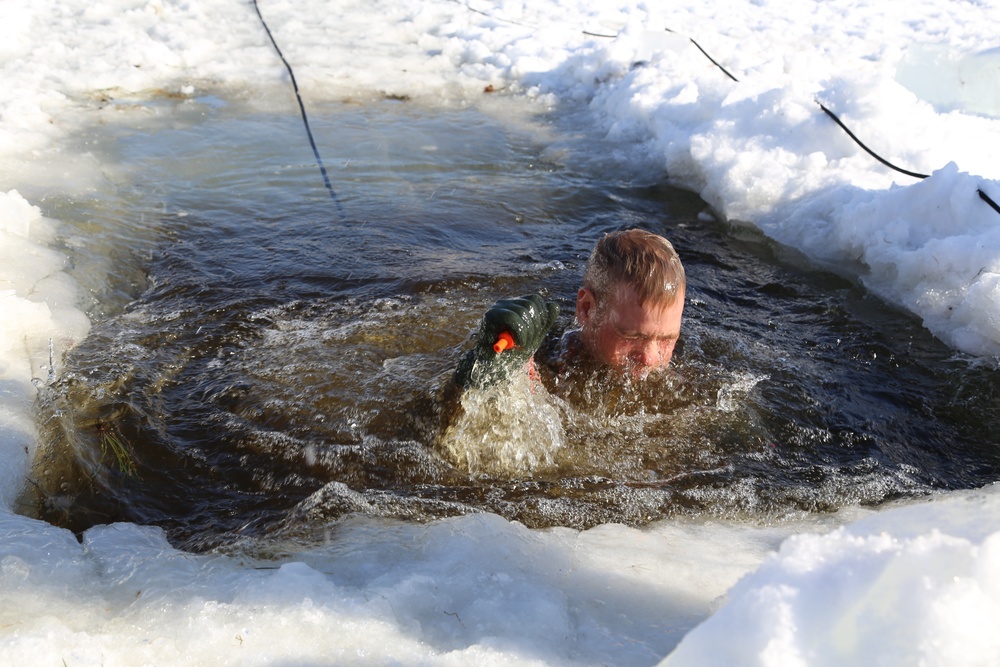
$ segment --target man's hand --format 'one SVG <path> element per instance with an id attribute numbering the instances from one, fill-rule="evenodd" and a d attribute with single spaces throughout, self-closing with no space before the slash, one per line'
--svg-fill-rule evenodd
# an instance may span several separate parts
<path id="1" fill-rule="evenodd" d="M 553 302 L 546 303 L 539 295 L 530 295 L 517 298 L 500 300 L 484 315 L 477 335 L 475 347 L 466 354 L 458 365 L 456 380 L 463 388 L 485 388 L 505 381 L 525 365 L 542 343 L 559 313 L 559 306 Z"/>

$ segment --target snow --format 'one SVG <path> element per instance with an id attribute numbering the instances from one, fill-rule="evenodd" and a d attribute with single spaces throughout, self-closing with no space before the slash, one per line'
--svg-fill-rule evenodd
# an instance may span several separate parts
<path id="1" fill-rule="evenodd" d="M 101 165 L 72 141 L 81 128 L 128 112 L 126 102 L 165 96 L 227 95 L 261 109 L 287 102 L 289 81 L 249 2 L 162 0 L 6 0 L 0 7 L 0 363 L 0 653 L 5 664 L 438 664 L 655 664 L 667 654 L 666 665 L 994 664 L 1000 615 L 1000 499 L 992 488 L 873 513 L 857 510 L 772 528 L 724 523 L 662 522 L 643 530 L 610 525 L 588 531 L 532 531 L 492 516 L 469 516 L 422 526 L 360 520 L 341 527 L 324 548 L 290 548 L 283 562 L 178 553 L 157 529 L 118 524 L 89 530 L 82 545 L 65 531 L 13 514 L 13 505 L 36 445 L 34 385 L 56 371 L 61 355 L 88 333 L 80 288 L 67 276 L 55 229 L 36 204 L 47 192 L 86 193 L 101 176 Z M 260 7 L 308 99 L 316 101 L 395 95 L 437 104 L 471 104 L 486 87 L 558 108 L 585 104 L 584 123 L 616 142 L 615 161 L 661 168 L 673 182 L 700 193 L 720 217 L 759 230 L 910 311 L 957 353 L 992 360 L 1000 351 L 1000 216 L 979 194 L 1000 202 L 1000 49 L 996 36 L 1000 7 L 988 1 L 841 2 L 560 0 L 546 3 L 426 0 L 261 0 Z M 830 107 L 869 147 L 897 166 L 929 176 L 922 180 L 889 169 L 861 150 L 818 106 Z M 733 76 L 711 63 L 693 40 Z"/>

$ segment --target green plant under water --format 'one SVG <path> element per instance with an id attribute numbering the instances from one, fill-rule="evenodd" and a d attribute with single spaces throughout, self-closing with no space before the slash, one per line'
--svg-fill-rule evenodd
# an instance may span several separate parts
<path id="1" fill-rule="evenodd" d="M 127 476 L 138 477 L 138 470 L 132 450 L 110 426 L 99 422 L 97 426 L 103 461 L 112 456 L 119 471 Z"/>

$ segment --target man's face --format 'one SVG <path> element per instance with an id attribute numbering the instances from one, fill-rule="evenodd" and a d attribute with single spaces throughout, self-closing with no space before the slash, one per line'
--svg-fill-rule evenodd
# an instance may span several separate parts
<path id="1" fill-rule="evenodd" d="M 581 339 L 589 354 L 601 363 L 612 366 L 632 375 L 643 377 L 653 370 L 664 368 L 669 364 L 679 335 L 684 304 L 684 294 L 682 290 L 669 306 L 650 305 L 642 306 L 632 288 L 624 284 L 610 290 L 603 308 L 598 311 L 595 293 L 584 287 L 578 293 L 576 316 L 582 327 Z"/>

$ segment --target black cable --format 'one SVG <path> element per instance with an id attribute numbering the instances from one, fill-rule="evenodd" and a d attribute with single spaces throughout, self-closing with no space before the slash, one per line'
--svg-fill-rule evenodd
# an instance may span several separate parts
<path id="1" fill-rule="evenodd" d="M 895 170 L 907 175 L 917 178 L 923 179 L 928 177 L 928 175 L 910 171 L 896 166 L 881 157 L 869 148 L 854 135 L 848 127 L 829 109 L 817 100 L 817 103 L 824 112 L 831 118 L 864 150 L 881 163 Z M 1000 206 L 980 188 L 976 190 L 980 198 L 989 205 L 1000 215 Z"/>
<path id="2" fill-rule="evenodd" d="M 315 142 L 308 120 L 304 105 L 292 68 L 284 56 L 270 30 L 260 11 L 257 0 L 253 0 L 253 6 L 275 50 L 289 73 L 307 135 L 326 187 L 330 195 L 342 217 L 346 217 L 342 205 L 333 188 L 326 169 Z"/>
<path id="3" fill-rule="evenodd" d="M 513 20 L 490 15 L 490 14 L 484 11 L 473 8 L 468 3 L 461 0 L 452 0 L 455 2 L 464 6 L 468 10 L 494 20 L 500 21 L 520 26 L 534 29 L 536 27 Z"/>
<path id="4" fill-rule="evenodd" d="M 843 123 L 837 115 L 817 100 L 817 103 L 823 111 L 863 149 L 879 162 L 892 169 L 915 178 L 926 179 L 928 175 L 903 169 L 887 161 L 869 148 Z M 688 40 L 697 47 L 699 51 L 714 64 L 733 81 L 739 80 L 715 60 L 693 39 Z M 993 208 L 1000 215 L 1000 205 L 979 188 L 977 192 L 980 198 Z M 665 27 L 666 31 L 676 34 L 673 30 Z"/>
<path id="5" fill-rule="evenodd" d="M 1000 215 L 1000 205 L 996 204 L 998 203 L 992 199 L 981 189 L 977 189 L 979 197 L 983 200 L 989 205 Z"/>
<path id="6" fill-rule="evenodd" d="M 881 157 L 869 148 L 854 135 L 848 127 L 829 109 L 817 100 L 816 102 L 825 113 L 831 118 L 863 149 L 882 164 L 901 173 L 917 178 L 923 179 L 928 177 L 928 175 L 910 171 L 896 166 Z"/>
<path id="7" fill-rule="evenodd" d="M 690 42 L 700 51 L 715 65 L 725 74 L 731 79 L 735 82 L 738 82 L 738 79 L 728 71 L 720 64 L 711 57 L 693 38 L 689 38 Z"/>
<path id="8" fill-rule="evenodd" d="M 694 39 L 689 37 L 689 41 L 711 62 L 732 80 L 737 83 L 739 80 L 706 52 Z M 669 28 L 665 28 L 666 31 L 675 34 L 680 34 Z"/>

